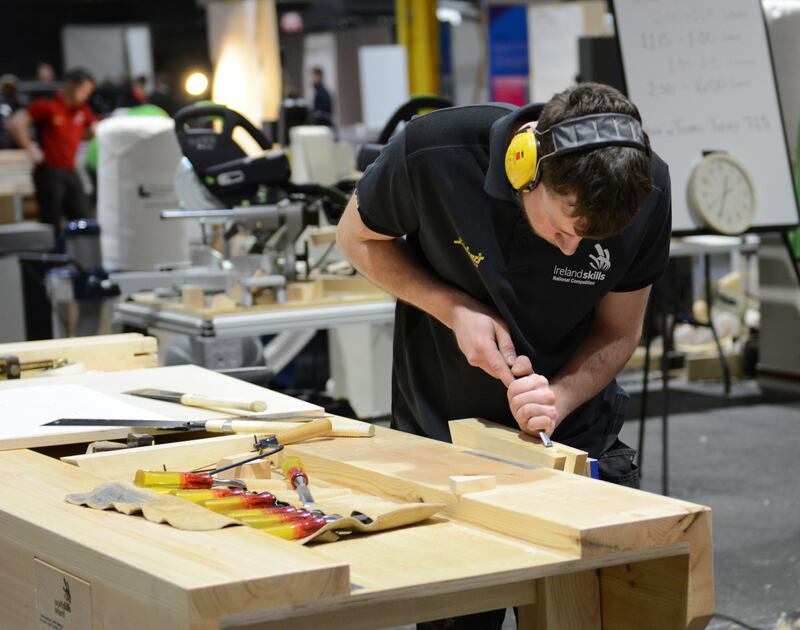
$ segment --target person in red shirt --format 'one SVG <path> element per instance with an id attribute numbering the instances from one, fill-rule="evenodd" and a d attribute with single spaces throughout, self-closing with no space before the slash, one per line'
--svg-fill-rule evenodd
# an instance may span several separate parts
<path id="1" fill-rule="evenodd" d="M 86 103 L 94 89 L 94 80 L 88 72 L 82 69 L 75 69 L 66 74 L 64 87 L 49 98 L 38 98 L 26 108 L 18 110 L 6 124 L 8 130 L 20 146 L 28 152 L 35 166 L 33 176 L 39 208 L 39 222 L 51 224 L 58 234 L 62 216 L 70 220 L 89 217 L 91 213 L 82 184 L 75 169 L 75 158 L 81 140 L 94 132 L 96 117 Z M 38 145 L 34 143 L 27 131 L 32 124 L 37 129 Z"/>

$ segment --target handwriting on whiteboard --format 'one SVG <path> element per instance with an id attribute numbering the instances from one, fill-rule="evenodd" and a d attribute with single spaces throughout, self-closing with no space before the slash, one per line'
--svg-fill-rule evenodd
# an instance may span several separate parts
<path id="1" fill-rule="evenodd" d="M 670 167 L 673 195 L 673 229 L 678 232 L 703 229 L 689 211 L 686 191 L 694 166 L 706 151 L 724 151 L 744 163 L 753 178 L 759 199 L 755 225 L 761 227 L 788 225 L 798 221 L 790 163 L 785 147 L 784 129 L 774 78 L 766 27 L 759 0 L 614 0 L 615 18 L 629 96 L 637 104 L 654 148 Z"/>

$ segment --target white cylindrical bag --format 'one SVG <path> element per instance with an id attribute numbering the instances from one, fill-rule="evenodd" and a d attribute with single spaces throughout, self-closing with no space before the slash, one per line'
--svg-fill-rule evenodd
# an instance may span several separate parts
<path id="1" fill-rule="evenodd" d="M 97 127 L 98 149 L 98 221 L 101 227 L 101 244 L 104 268 L 110 271 L 152 270 L 158 264 L 187 261 L 189 257 L 189 241 L 199 233 L 195 222 L 187 220 L 161 220 L 160 211 L 179 207 L 174 184 L 175 171 L 181 155 L 174 129 L 174 121 L 169 118 L 141 116 L 121 116 L 103 120 Z"/>

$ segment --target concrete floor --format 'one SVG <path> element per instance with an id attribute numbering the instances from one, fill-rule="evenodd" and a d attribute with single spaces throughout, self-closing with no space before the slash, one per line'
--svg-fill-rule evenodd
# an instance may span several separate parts
<path id="1" fill-rule="evenodd" d="M 746 628 L 790 630 L 800 628 L 800 475 L 795 467 L 800 459 L 800 397 L 763 395 L 755 382 L 735 383 L 730 398 L 723 397 L 721 384 L 696 385 L 673 382 L 670 396 L 669 445 L 669 488 L 671 496 L 710 506 L 713 512 L 713 525 L 717 613 L 741 621 L 744 626 L 722 617 L 715 617 L 709 625 L 711 630 Z M 661 392 L 655 392 L 649 399 L 643 467 L 642 490 L 661 493 Z M 620 439 L 636 448 L 638 439 L 640 399 L 634 392 L 627 422 Z M 503 629 L 514 630 L 513 614 L 508 614 Z"/>
<path id="2" fill-rule="evenodd" d="M 758 628 L 799 628 L 794 622 L 800 618 L 800 486 L 796 465 L 800 451 L 800 400 L 774 396 L 763 397 L 754 382 L 736 384 L 729 399 L 722 398 L 720 385 L 692 386 L 675 383 L 670 405 L 678 412 L 669 419 L 669 488 L 671 496 L 710 506 L 713 514 L 713 526 L 717 612 Z M 647 415 L 642 489 L 661 493 L 661 418 Z M 631 445 L 637 445 L 639 421 L 629 421 L 623 429 L 622 440 Z M 715 630 L 743 627 L 716 617 L 709 626 Z M 632 411 L 639 410 L 638 402 L 633 400 Z M 652 412 L 661 413 L 657 400 Z"/>

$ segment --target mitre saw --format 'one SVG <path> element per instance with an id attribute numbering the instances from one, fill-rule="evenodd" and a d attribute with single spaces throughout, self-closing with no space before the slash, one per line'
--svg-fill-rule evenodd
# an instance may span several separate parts
<path id="1" fill-rule="evenodd" d="M 175 132 L 184 155 L 176 171 L 175 184 L 181 209 L 162 212 L 163 218 L 189 218 L 226 223 L 225 236 L 228 241 L 242 230 L 254 235 L 255 240 L 248 253 L 262 255 L 274 254 L 269 273 L 279 273 L 291 280 L 295 278 L 295 242 L 308 225 L 318 225 L 323 213 L 331 223 L 335 223 L 347 204 L 347 183 L 340 188 L 315 185 L 297 185 L 292 183 L 289 157 L 285 150 L 272 150 L 272 143 L 265 134 L 240 113 L 221 105 L 205 104 L 186 107 L 175 115 Z M 254 144 L 265 153 L 250 157 L 240 143 L 242 131 L 249 144 Z M 239 140 L 233 136 L 239 129 Z"/>

